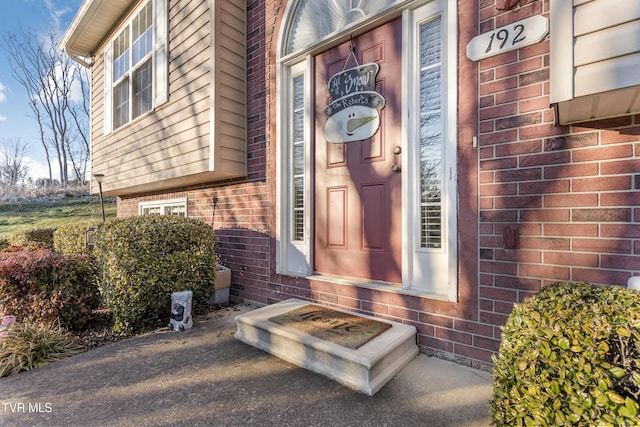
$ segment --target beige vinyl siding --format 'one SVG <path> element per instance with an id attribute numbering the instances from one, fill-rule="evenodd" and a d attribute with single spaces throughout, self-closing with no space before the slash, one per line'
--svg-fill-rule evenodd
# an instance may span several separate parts
<path id="1" fill-rule="evenodd" d="M 91 100 L 90 134 L 92 161 L 95 156 L 95 151 L 100 140 L 103 139 L 104 104 L 104 85 L 103 81 L 104 71 L 104 58 L 100 56 L 90 69 L 91 77 L 91 92 L 90 90 Z M 93 173 L 97 173 L 97 171 L 92 169 Z"/>
<path id="2" fill-rule="evenodd" d="M 92 71 L 92 173 L 105 173 L 103 188 L 107 194 L 121 195 L 170 188 L 197 183 L 246 176 L 246 140 L 245 51 L 245 10 L 243 2 L 229 0 L 171 1 L 169 5 L 169 49 L 169 101 L 130 123 L 106 135 L 103 134 L 104 102 L 104 59 L 102 54 L 97 55 Z"/>
<path id="3" fill-rule="evenodd" d="M 578 1 L 579 5 L 574 5 L 574 39 L 575 97 L 619 89 L 640 84 L 640 75 L 637 71 L 637 67 L 640 62 L 640 2 L 636 0 L 598 0 L 589 2 Z"/>
<path id="4" fill-rule="evenodd" d="M 212 0 L 215 5 L 212 9 L 216 24 L 212 36 L 212 43 L 215 49 L 214 78 L 217 84 L 212 86 L 212 97 L 217 100 L 218 108 L 212 111 L 212 135 L 222 143 L 212 145 L 211 162 L 210 167 L 215 170 L 221 162 L 230 166 L 233 161 L 236 168 L 246 175 L 246 90 L 245 75 L 246 59 L 245 8 L 244 1 L 232 1 Z"/>
<path id="5" fill-rule="evenodd" d="M 636 0 L 575 0 L 569 3 L 562 0 L 553 0 L 551 12 L 552 25 L 551 40 L 551 103 L 558 103 L 560 124 L 596 119 L 600 119 L 640 112 L 640 102 L 638 101 L 640 78 L 637 67 L 640 62 L 640 2 Z"/>

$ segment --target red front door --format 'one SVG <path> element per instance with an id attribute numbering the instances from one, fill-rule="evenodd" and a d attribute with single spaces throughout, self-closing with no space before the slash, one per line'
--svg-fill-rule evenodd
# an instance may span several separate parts
<path id="1" fill-rule="evenodd" d="M 361 278 L 396 283 L 402 283 L 401 158 L 401 121 L 402 63 L 401 22 L 399 18 L 317 56 L 315 60 L 315 216 L 315 268 L 318 273 Z M 333 102 L 328 85 L 331 77 L 344 70 L 375 62 L 379 67 L 374 90 L 384 98 L 384 107 L 370 117 L 345 121 L 343 126 L 350 136 L 359 127 L 380 123 L 376 133 L 368 139 L 342 143 L 328 142 L 325 138 L 326 115 L 323 110 Z M 350 53 L 353 45 L 358 63 Z M 353 110 L 347 110 L 344 115 L 354 116 Z"/>

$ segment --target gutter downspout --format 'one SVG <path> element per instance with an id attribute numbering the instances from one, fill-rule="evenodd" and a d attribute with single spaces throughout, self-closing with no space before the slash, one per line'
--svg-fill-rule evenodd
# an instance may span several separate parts
<path id="1" fill-rule="evenodd" d="M 65 47 L 65 48 L 62 49 L 72 60 L 78 63 L 86 68 L 91 68 L 94 64 L 93 59 L 89 58 L 86 58 L 72 51 Z"/>

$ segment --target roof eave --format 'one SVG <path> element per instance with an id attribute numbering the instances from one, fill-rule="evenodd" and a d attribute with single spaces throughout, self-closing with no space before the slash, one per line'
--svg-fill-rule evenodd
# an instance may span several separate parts
<path id="1" fill-rule="evenodd" d="M 119 21 L 124 13 L 128 10 L 132 2 L 131 0 L 84 0 L 73 19 L 64 33 L 58 46 L 72 58 L 81 63 L 92 57 L 99 46 L 105 38 Z M 92 31 L 91 30 L 90 35 L 87 31 L 90 27 Z"/>

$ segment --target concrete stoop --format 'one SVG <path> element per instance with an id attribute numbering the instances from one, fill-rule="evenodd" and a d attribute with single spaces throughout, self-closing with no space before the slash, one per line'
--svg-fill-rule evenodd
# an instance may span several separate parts
<path id="1" fill-rule="evenodd" d="M 268 319 L 309 304 L 311 302 L 297 299 L 291 299 L 284 301 L 236 316 L 237 328 L 235 338 L 285 360 L 295 365 L 326 376 L 350 388 L 371 396 L 383 387 L 389 380 L 418 354 L 418 348 L 416 344 L 416 328 L 408 325 L 336 309 L 331 309 L 353 315 L 391 324 L 390 328 L 355 350 L 312 336 L 297 329 L 277 324 Z"/>

